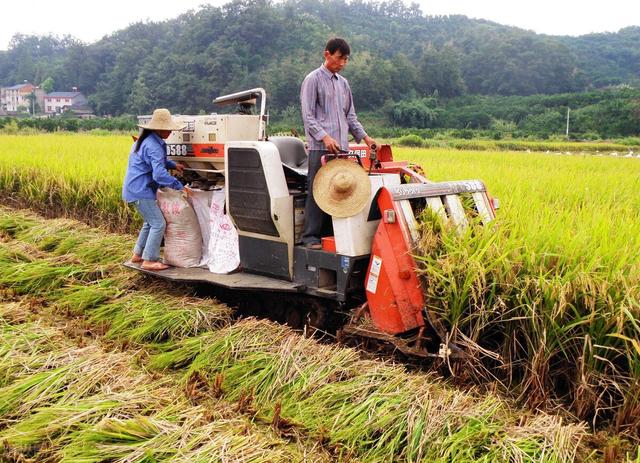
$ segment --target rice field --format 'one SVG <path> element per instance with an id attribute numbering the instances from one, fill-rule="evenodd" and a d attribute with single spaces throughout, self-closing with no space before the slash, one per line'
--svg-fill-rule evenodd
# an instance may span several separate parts
<path id="1" fill-rule="evenodd" d="M 252 320 L 231 322 L 232 314 L 224 305 L 167 294 L 162 285 L 150 289 L 117 266 L 130 253 L 132 235 L 112 235 L 104 231 L 132 232 L 138 221 L 119 198 L 130 138 L 125 136 L 58 135 L 0 136 L 0 195 L 5 205 L 28 207 L 50 217 L 72 217 L 103 228 L 99 231 L 65 219 L 45 220 L 28 213 L 4 210 L 0 214 L 0 264 L 0 289 L 15 299 L 3 318 L 9 323 L 32 323 L 55 316 L 76 320 L 91 339 L 137 351 L 136 361 L 146 370 L 170 376 L 192 397 L 222 398 L 258 429 L 258 442 L 271 430 L 286 442 L 281 455 L 308 455 L 298 461 L 491 461 L 640 461 L 636 440 L 640 434 L 640 227 L 637 220 L 640 210 L 640 159 L 429 149 L 394 149 L 394 156 L 421 164 L 432 181 L 481 178 L 501 204 L 497 226 L 459 236 L 453 233 L 432 233 L 441 225 L 426 221 L 421 247 L 416 250 L 430 307 L 444 319 L 453 339 L 478 354 L 468 372 L 456 371 L 457 381 L 493 388 L 498 394 L 458 391 L 430 374 L 413 374 L 387 363 L 361 359 L 354 350 L 321 345 L 268 322 Z M 101 434 L 97 422 L 89 421 L 68 429 L 85 430 L 89 440 Z M 60 457 L 76 439 L 63 432 L 53 447 Z M 128 414 L 125 422 L 145 427 L 148 411 Z M 25 308 L 45 302 L 47 315 L 34 317 Z M 175 455 L 156 454 L 157 461 L 190 461 Z M 148 449 L 163 440 L 140 438 L 141 448 Z M 7 376 L 23 374 L 16 365 Z M 207 448 L 200 440 L 193 448 Z"/>
<path id="2" fill-rule="evenodd" d="M 416 135 L 406 135 L 392 140 L 392 144 L 399 146 L 410 146 L 426 148 L 484 151 L 539 152 L 562 154 L 591 154 L 599 156 L 639 156 L 639 140 L 635 138 L 622 139 L 618 142 L 602 141 L 595 142 L 557 141 L 546 140 L 546 141 L 511 139 L 504 140 L 431 138 L 422 138 Z"/>
<path id="3" fill-rule="evenodd" d="M 560 399 L 576 416 L 594 423 L 611 422 L 618 431 L 626 430 L 637 435 L 640 430 L 640 343 L 640 197 L 636 193 L 640 184 L 640 159 L 537 155 L 463 152 L 427 153 L 410 150 L 397 150 L 400 157 L 420 162 L 432 180 L 482 178 L 501 203 L 497 227 L 462 237 L 442 233 L 435 239 L 428 233 L 423 249 L 419 251 L 428 294 L 433 310 L 449 322 L 448 326 L 461 342 L 471 342 L 501 356 L 491 374 L 516 391 L 533 407 Z"/>
<path id="4" fill-rule="evenodd" d="M 0 308 L 0 421 L 1 458 L 8 461 L 169 461 L 286 461 L 303 462 L 344 461 L 379 462 L 396 461 L 454 462 L 490 461 L 537 462 L 598 461 L 602 451 L 595 449 L 586 425 L 562 416 L 522 410 L 509 401 L 471 390 L 463 391 L 450 386 L 432 374 L 410 372 L 392 363 L 362 358 L 356 350 L 315 341 L 269 321 L 250 319 L 232 321 L 230 310 L 215 300 L 194 299 L 156 285 L 114 263 L 111 255 L 99 260 L 88 250 L 103 243 L 120 242 L 118 257 L 128 252 L 133 240 L 128 236 L 109 234 L 67 219 L 46 220 L 27 212 L 0 208 L 0 289 L 4 295 Z M 635 455 L 628 443 L 617 449 L 619 456 L 633 462 Z"/>
<path id="5" fill-rule="evenodd" d="M 132 230 L 138 226 L 137 220 L 120 199 L 123 175 L 132 138 L 124 136 L 110 136 L 57 134 L 53 135 L 19 136 L 0 135 L 0 188 L 6 203 L 17 204 L 35 209 L 52 217 L 75 217 L 116 230 Z"/>

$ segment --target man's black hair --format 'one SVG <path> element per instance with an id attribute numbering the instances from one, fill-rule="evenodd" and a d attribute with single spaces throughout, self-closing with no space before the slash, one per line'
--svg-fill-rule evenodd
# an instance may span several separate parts
<path id="1" fill-rule="evenodd" d="M 326 45 L 325 48 L 329 53 L 333 55 L 338 49 L 342 56 L 349 56 L 351 52 L 348 43 L 344 39 L 336 37 L 329 40 Z"/>

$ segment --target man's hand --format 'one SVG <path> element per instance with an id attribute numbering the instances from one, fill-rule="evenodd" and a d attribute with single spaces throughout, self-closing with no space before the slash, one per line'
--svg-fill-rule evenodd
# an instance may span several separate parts
<path id="1" fill-rule="evenodd" d="M 326 135 L 322 140 L 326 147 L 327 151 L 333 154 L 338 154 L 340 151 L 340 147 L 337 142 L 333 138 L 328 135 Z"/>
<path id="2" fill-rule="evenodd" d="M 373 144 L 377 146 L 378 144 L 375 140 L 368 136 L 365 136 L 363 140 L 368 147 L 371 148 Z"/>
<path id="3" fill-rule="evenodd" d="M 183 189 L 183 194 L 186 196 L 184 197 L 192 198 L 193 196 L 193 191 L 190 187 L 184 186 Z"/>
<path id="4" fill-rule="evenodd" d="M 183 173 L 184 171 L 185 166 L 181 163 L 177 162 L 176 164 L 175 171 L 176 169 L 179 173 Z"/>

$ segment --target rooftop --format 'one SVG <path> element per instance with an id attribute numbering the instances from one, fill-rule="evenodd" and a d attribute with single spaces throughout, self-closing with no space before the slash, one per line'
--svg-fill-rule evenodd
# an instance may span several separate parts
<path id="1" fill-rule="evenodd" d="M 53 97 L 58 98 L 64 97 L 65 98 L 72 98 L 82 94 L 80 93 L 82 92 L 52 92 L 47 94 L 46 97 L 49 98 Z"/>
<path id="2" fill-rule="evenodd" d="M 22 83 L 24 84 L 19 84 L 9 87 L 5 88 L 8 90 L 18 90 L 20 89 L 32 85 L 29 83 Z"/>

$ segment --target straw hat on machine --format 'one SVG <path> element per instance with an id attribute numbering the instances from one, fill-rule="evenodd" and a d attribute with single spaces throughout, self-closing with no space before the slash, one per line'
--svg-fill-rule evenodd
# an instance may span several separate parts
<path id="1" fill-rule="evenodd" d="M 366 171 L 358 164 L 348 160 L 338 159 L 330 161 L 317 172 L 313 184 L 313 195 L 318 206 L 325 212 L 334 217 L 350 217 L 360 212 L 366 206 L 371 194 L 371 186 Z"/>
<path id="2" fill-rule="evenodd" d="M 162 108 L 154 110 L 151 120 L 145 125 L 137 126 L 143 129 L 154 130 L 170 130 L 168 131 L 180 130 L 185 126 L 179 123 L 173 118 L 168 109 Z"/>

